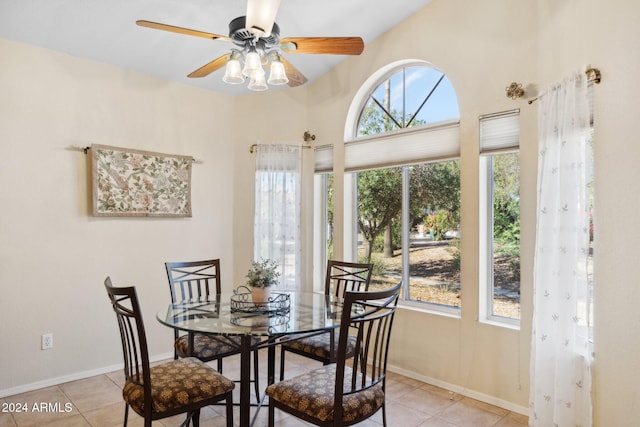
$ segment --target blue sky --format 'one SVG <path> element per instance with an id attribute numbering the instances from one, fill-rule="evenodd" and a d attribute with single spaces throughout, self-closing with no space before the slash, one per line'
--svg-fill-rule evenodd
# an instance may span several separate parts
<path id="1" fill-rule="evenodd" d="M 403 99 L 403 73 L 399 72 L 390 77 L 390 105 L 392 110 L 404 111 L 413 115 L 444 73 L 435 69 L 423 66 L 405 67 L 404 82 L 406 89 L 406 99 Z M 459 110 L 455 91 L 446 75 L 427 102 L 420 111 L 416 120 L 432 123 L 459 118 Z M 385 86 L 383 82 L 374 92 L 376 99 L 383 103 L 385 98 L 384 94 Z M 405 104 L 403 109 L 403 100 Z"/>

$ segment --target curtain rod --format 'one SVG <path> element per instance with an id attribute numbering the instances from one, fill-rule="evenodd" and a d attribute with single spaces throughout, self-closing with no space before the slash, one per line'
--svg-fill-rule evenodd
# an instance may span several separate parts
<path id="1" fill-rule="evenodd" d="M 304 132 L 303 137 L 303 138 L 306 143 L 310 143 L 311 141 L 315 141 L 316 137 L 315 134 L 311 134 L 308 130 Z M 255 148 L 262 144 L 252 144 L 249 149 L 250 153 L 253 154 L 255 150 Z M 304 148 L 311 148 L 311 146 L 309 145 L 300 145 Z"/>
<path id="2" fill-rule="evenodd" d="M 81 151 L 86 155 L 91 148 L 91 146 L 84 146 L 72 145 L 67 148 L 68 149 L 74 151 Z M 196 164 L 200 164 L 205 163 L 201 160 L 198 160 L 192 157 L 192 163 Z"/>
<path id="3" fill-rule="evenodd" d="M 276 145 L 274 144 L 262 144 L 254 143 L 249 147 L 249 151 L 252 155 L 255 151 L 256 147 L 260 146 L 271 145 Z M 310 145 L 300 145 L 301 148 L 314 148 Z M 298 145 L 292 144 L 277 144 L 280 145 L 292 146 L 296 146 Z"/>
<path id="4" fill-rule="evenodd" d="M 589 83 L 598 84 L 601 82 L 601 74 L 599 69 L 595 68 L 589 68 L 584 72 L 587 76 L 588 80 Z M 529 105 L 535 102 L 538 98 L 539 97 L 536 97 L 528 101 Z"/>

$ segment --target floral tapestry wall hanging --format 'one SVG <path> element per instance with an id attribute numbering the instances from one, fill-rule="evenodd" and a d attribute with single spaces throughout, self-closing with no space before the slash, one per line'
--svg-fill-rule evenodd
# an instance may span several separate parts
<path id="1" fill-rule="evenodd" d="M 192 158 L 188 156 L 172 155 L 100 145 L 92 145 L 90 150 L 92 171 L 92 208 L 94 216 L 146 216 L 169 217 L 192 217 L 190 187 Z"/>

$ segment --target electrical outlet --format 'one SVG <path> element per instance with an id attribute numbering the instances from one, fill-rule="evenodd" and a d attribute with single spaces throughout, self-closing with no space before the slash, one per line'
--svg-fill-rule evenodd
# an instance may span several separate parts
<path id="1" fill-rule="evenodd" d="M 52 333 L 42 334 L 41 346 L 42 350 L 50 349 L 53 348 L 53 335 Z"/>

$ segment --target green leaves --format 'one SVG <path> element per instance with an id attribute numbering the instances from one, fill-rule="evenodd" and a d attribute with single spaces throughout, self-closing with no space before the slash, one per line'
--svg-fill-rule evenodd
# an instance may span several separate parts
<path id="1" fill-rule="evenodd" d="M 251 267 L 246 276 L 248 286 L 264 288 L 277 285 L 278 281 L 277 279 L 281 273 L 277 271 L 278 265 L 275 261 L 263 259 L 259 261 L 253 261 Z"/>

